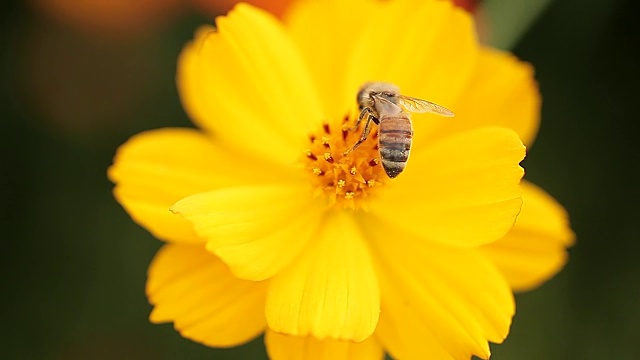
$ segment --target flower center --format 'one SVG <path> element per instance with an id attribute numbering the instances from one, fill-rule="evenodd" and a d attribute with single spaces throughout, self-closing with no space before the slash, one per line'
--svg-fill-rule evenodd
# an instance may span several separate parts
<path id="1" fill-rule="evenodd" d="M 364 207 L 367 198 L 388 179 L 381 165 L 377 139 L 378 135 L 378 128 L 373 124 L 368 138 L 360 146 L 345 155 L 361 137 L 364 122 L 355 130 L 351 129 L 355 120 L 346 115 L 342 123 L 331 125 L 325 122 L 319 130 L 310 136 L 310 148 L 306 150 L 305 167 L 308 171 L 317 190 L 316 194 L 320 196 L 325 195 L 330 204 L 352 209 Z"/>

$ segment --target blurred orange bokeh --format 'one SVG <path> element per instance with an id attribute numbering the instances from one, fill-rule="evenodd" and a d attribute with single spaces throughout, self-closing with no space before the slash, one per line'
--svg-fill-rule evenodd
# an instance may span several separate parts
<path id="1" fill-rule="evenodd" d="M 154 61 L 154 44 L 161 42 L 162 30 L 171 21 L 191 11 L 197 12 L 211 21 L 218 15 L 227 13 L 238 1 L 234 0 L 30 0 L 31 4 L 47 18 L 54 21 L 37 21 L 25 32 L 26 38 L 23 43 L 24 59 L 21 73 L 29 109 L 50 126 L 64 132 L 96 133 L 121 126 L 128 118 L 128 114 L 135 114 L 144 100 L 144 95 L 154 78 L 160 77 L 161 66 L 150 67 L 145 65 Z M 248 0 L 247 2 L 267 10 L 281 17 L 294 0 Z M 467 9 L 473 9 L 478 0 L 452 0 L 458 5 Z"/>
<path id="2" fill-rule="evenodd" d="M 194 6 L 205 14 L 210 15 L 222 14 L 228 12 L 233 6 L 239 2 L 235 0 L 191 0 Z M 249 0 L 247 1 L 243 1 L 264 9 L 278 16 L 281 16 L 292 1 L 290 0 Z"/>
<path id="3" fill-rule="evenodd" d="M 211 18 L 219 14 L 225 13 L 239 1 L 229 0 L 134 0 L 31 0 L 35 7 L 60 22 L 76 28 L 104 35 L 117 36 L 130 36 L 154 29 L 192 7 Z M 267 10 L 277 15 L 281 15 L 291 1 L 287 0 L 248 0 L 247 2 Z"/>
<path id="4" fill-rule="evenodd" d="M 174 16 L 182 8 L 183 0 L 85 0 L 81 1 L 75 0 L 31 0 L 35 7 L 41 10 L 58 21 L 77 28 L 103 34 L 124 36 L 128 34 L 140 32 L 156 27 Z"/>
<path id="5" fill-rule="evenodd" d="M 145 32 L 162 24 L 191 7 L 212 18 L 217 15 L 227 13 L 238 1 L 232 0 L 143 0 L 47 0 L 31 0 L 35 7 L 61 22 L 80 29 L 107 35 L 120 36 L 132 35 Z M 269 11 L 277 16 L 281 16 L 292 1 L 288 0 L 248 0 L 247 2 Z M 473 12 L 479 0 L 453 0 L 457 5 Z"/>
<path id="6" fill-rule="evenodd" d="M 453 0 L 454 3 L 459 6 L 462 7 L 471 12 L 475 12 L 476 8 L 480 1 L 478 0 Z"/>

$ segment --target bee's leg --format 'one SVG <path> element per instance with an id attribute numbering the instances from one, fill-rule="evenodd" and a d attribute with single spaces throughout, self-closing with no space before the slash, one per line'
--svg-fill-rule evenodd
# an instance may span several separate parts
<path id="1" fill-rule="evenodd" d="M 350 131 L 354 131 L 357 130 L 358 127 L 365 116 L 365 115 L 372 116 L 372 109 L 368 107 L 364 107 L 366 108 L 363 108 L 358 117 L 353 127 L 347 129 Z"/>
<path id="2" fill-rule="evenodd" d="M 379 123 L 378 119 L 373 116 L 373 114 L 369 113 L 362 133 L 360 139 L 356 142 L 352 148 L 344 152 L 343 155 L 346 155 L 357 148 L 360 144 L 366 140 L 371 130 L 371 122 L 375 122 L 377 124 Z M 364 109 L 363 112 L 364 114 Z"/>

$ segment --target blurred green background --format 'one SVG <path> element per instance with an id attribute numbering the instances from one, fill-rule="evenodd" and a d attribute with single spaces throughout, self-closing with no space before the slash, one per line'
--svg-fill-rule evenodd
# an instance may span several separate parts
<path id="1" fill-rule="evenodd" d="M 210 349 L 181 338 L 169 325 L 152 325 L 146 320 L 150 309 L 144 294 L 146 268 L 161 243 L 133 223 L 113 198 L 106 172 L 116 148 L 132 135 L 144 130 L 167 126 L 191 126 L 179 103 L 174 81 L 177 54 L 198 25 L 213 17 L 187 10 L 180 16 L 155 22 L 151 28 L 127 36 L 92 32 L 65 24 L 26 0 L 2 2 L 1 114 L 2 173 L 0 179 L 2 230 L 2 289 L 0 359 L 230 359 L 265 358 L 261 339 L 233 350 Z M 578 242 L 564 271 L 536 291 L 517 295 L 517 312 L 509 339 L 503 345 L 493 346 L 494 359 L 640 359 L 640 191 L 639 90 L 640 78 L 640 3 L 632 0 L 544 1 L 547 6 L 538 17 L 531 17 L 532 1 L 494 0 L 486 4 L 485 21 L 495 32 L 493 42 L 511 47 L 519 57 L 534 64 L 544 99 L 542 129 L 525 162 L 527 177 L 547 190 L 568 208 Z M 513 25 L 522 28 L 521 37 L 502 37 Z M 526 18 L 535 18 L 528 27 Z"/>

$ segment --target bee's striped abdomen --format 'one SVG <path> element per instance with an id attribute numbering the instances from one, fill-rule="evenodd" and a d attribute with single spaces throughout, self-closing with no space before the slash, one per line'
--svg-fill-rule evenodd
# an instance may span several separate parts
<path id="1" fill-rule="evenodd" d="M 378 141 L 382 164 L 385 171 L 390 178 L 394 178 L 404 170 L 410 153 L 411 144 L 413 132 L 411 122 L 407 114 L 402 113 L 397 116 L 389 117 L 384 117 L 380 119 L 379 130 L 379 137 Z"/>

